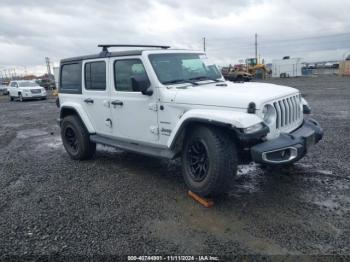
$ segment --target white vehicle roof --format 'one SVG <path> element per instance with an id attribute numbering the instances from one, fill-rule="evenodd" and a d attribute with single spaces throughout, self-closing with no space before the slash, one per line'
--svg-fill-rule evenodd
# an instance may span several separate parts
<path id="1" fill-rule="evenodd" d="M 62 63 L 78 62 L 83 60 L 94 59 L 110 57 L 115 57 L 132 56 L 136 56 L 144 54 L 151 54 L 172 53 L 197 53 L 202 54 L 205 52 L 192 50 L 178 49 L 139 49 L 137 50 L 132 50 L 113 52 L 101 52 L 97 54 L 88 55 L 62 59 L 61 62 Z"/>

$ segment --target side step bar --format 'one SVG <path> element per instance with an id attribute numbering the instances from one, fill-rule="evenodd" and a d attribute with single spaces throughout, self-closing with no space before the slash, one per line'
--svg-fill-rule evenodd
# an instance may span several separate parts
<path id="1" fill-rule="evenodd" d="M 145 145 L 139 145 L 141 144 L 127 142 L 99 135 L 90 135 L 90 140 L 94 142 L 94 143 L 101 144 L 117 148 L 124 150 L 138 153 L 151 156 L 162 158 L 170 159 L 174 159 L 176 155 L 176 152 L 166 148 L 161 148 L 153 147 Z"/>

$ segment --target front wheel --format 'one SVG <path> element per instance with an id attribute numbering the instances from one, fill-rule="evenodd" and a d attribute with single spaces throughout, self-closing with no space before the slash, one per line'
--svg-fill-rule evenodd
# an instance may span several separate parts
<path id="1" fill-rule="evenodd" d="M 237 171 L 237 153 L 235 145 L 232 139 L 224 132 L 214 127 L 196 126 L 192 130 L 185 142 L 182 152 L 182 171 L 185 182 L 191 191 L 202 196 L 213 196 L 223 194 L 229 189 L 230 182 Z"/>
<path id="2" fill-rule="evenodd" d="M 23 98 L 22 94 L 20 92 L 19 97 L 19 101 L 22 102 L 24 101 Z"/>
<path id="3" fill-rule="evenodd" d="M 63 119 L 61 129 L 61 136 L 63 144 L 67 152 L 72 159 L 79 160 L 83 160 L 91 158 L 94 154 L 96 150 L 96 144 L 90 141 L 89 134 L 85 127 L 83 123 L 78 116 L 74 115 L 69 115 Z"/>

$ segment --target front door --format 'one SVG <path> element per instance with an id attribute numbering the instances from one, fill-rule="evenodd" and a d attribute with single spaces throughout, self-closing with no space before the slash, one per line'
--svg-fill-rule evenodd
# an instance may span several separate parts
<path id="1" fill-rule="evenodd" d="M 107 80 L 108 78 L 108 59 L 99 59 L 101 60 L 84 61 L 83 66 L 83 90 L 83 103 L 84 109 L 87 113 L 90 120 L 92 124 L 95 129 L 97 134 L 110 135 L 112 132 L 112 120 L 110 114 L 110 103 L 109 99 L 110 87 Z"/>
<path id="2" fill-rule="evenodd" d="M 147 74 L 143 65 L 141 58 L 137 57 L 132 57 L 128 58 L 119 58 L 111 60 L 110 70 L 113 75 L 113 88 L 111 88 L 111 113 L 113 125 L 113 136 L 124 139 L 136 140 L 142 142 L 157 143 L 158 139 L 158 128 L 156 98 L 155 88 L 153 87 L 154 92 L 152 96 L 144 95 L 139 90 L 134 90 L 131 79 L 134 77 L 141 76 L 147 77 Z"/>

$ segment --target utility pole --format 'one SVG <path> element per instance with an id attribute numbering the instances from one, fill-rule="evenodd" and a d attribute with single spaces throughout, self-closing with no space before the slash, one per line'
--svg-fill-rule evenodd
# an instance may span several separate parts
<path id="1" fill-rule="evenodd" d="M 257 52 L 258 46 L 257 37 L 257 33 L 255 33 L 255 55 L 256 63 L 258 63 L 258 50 Z"/>
<path id="2" fill-rule="evenodd" d="M 45 57 L 45 58 L 47 69 L 48 76 L 52 75 L 51 74 L 50 61 L 51 60 L 47 57 Z"/>
<path id="3" fill-rule="evenodd" d="M 204 53 L 206 50 L 206 39 L 207 38 L 203 37 L 203 47 Z"/>

